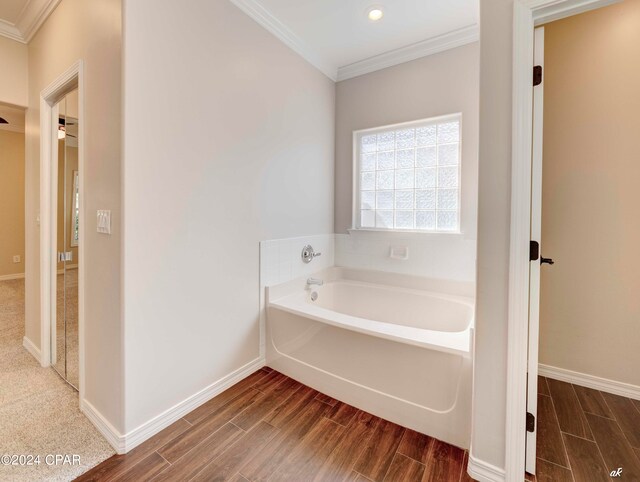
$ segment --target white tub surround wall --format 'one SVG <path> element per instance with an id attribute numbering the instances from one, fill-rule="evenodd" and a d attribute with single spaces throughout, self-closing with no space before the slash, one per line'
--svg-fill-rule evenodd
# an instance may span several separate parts
<path id="1" fill-rule="evenodd" d="M 473 298 L 434 292 L 440 283 L 424 278 L 334 267 L 315 273 L 312 277 L 324 280 L 324 285 L 307 287 L 304 277 L 267 289 L 267 362 L 272 367 L 335 398 L 402 425 L 461 447 L 469 446 L 471 394 L 471 356 L 473 333 Z"/>
<path id="2" fill-rule="evenodd" d="M 319 235 L 260 241 L 260 278 L 261 292 L 265 287 L 283 283 L 297 278 L 306 277 L 320 270 L 333 266 L 335 261 L 334 234 Z M 322 253 L 309 263 L 304 263 L 301 258 L 302 248 L 307 245 L 311 245 L 317 253 Z"/>
<path id="3" fill-rule="evenodd" d="M 348 234 L 336 234 L 336 265 L 344 267 L 392 272 L 467 283 L 470 291 L 474 290 L 475 281 L 476 247 L 475 240 L 466 238 L 460 234 L 436 233 L 393 233 L 351 230 Z"/>
<path id="4" fill-rule="evenodd" d="M 266 287 L 290 281 L 299 278 L 307 277 L 316 272 L 333 266 L 335 261 L 335 243 L 333 234 L 260 241 L 260 291 L 259 298 L 260 320 L 260 351 L 261 357 L 265 357 L 265 337 L 266 329 L 265 324 L 266 320 L 265 301 Z M 322 253 L 309 263 L 303 263 L 301 256 L 302 249 L 307 245 L 311 245 L 317 253 Z"/>

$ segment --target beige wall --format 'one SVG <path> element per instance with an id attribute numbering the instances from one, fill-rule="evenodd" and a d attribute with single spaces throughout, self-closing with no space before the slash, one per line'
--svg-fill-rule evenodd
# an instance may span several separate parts
<path id="1" fill-rule="evenodd" d="M 121 180 L 121 23 L 121 0 L 63 0 L 29 43 L 29 107 L 27 115 L 26 150 L 26 334 L 36 346 L 40 346 L 39 249 L 39 228 L 37 221 L 39 210 L 39 152 L 40 92 L 79 59 L 84 60 L 85 78 L 84 116 L 85 194 L 83 210 L 86 218 L 84 251 L 85 273 L 85 354 L 86 372 L 85 397 L 119 431 L 123 425 L 123 361 L 120 296 L 121 218 L 120 214 Z M 110 209 L 112 213 L 112 235 L 105 235 L 96 233 L 96 209 Z"/>
<path id="2" fill-rule="evenodd" d="M 333 215 L 335 84 L 227 0 L 191 0 L 189 8 L 173 0 L 125 0 L 124 197 L 125 201 L 124 304 L 126 351 L 126 430 L 131 430 L 259 357 L 259 240 L 333 233 Z"/>
<path id="3" fill-rule="evenodd" d="M 24 217 L 25 201 L 24 179 L 25 163 L 24 153 L 25 147 L 25 138 L 24 133 L 0 130 L 0 277 L 10 275 L 24 273 L 25 241 Z M 13 262 L 13 255 L 19 255 L 21 260 L 18 264 Z"/>
<path id="4" fill-rule="evenodd" d="M 545 28 L 544 138 L 542 243 L 544 255 L 555 258 L 556 265 L 542 269 L 540 331 L 540 363 L 640 386 L 640 255 L 640 217 L 637 210 L 640 205 L 640 142 L 640 0 L 627 0 L 618 4 L 548 24 Z"/>
<path id="5" fill-rule="evenodd" d="M 0 36 L 0 67 L 1 71 L 0 80 L 0 102 L 25 107 L 28 105 L 27 83 L 28 81 L 28 45 Z"/>
<path id="6" fill-rule="evenodd" d="M 461 228 L 465 238 L 475 240 L 476 234 L 477 197 L 479 44 L 475 43 L 337 83 L 336 88 L 336 132 L 335 161 L 336 165 L 335 194 L 335 233 L 345 233 L 352 227 L 353 131 L 461 112 L 463 116 L 462 147 L 462 183 Z"/>

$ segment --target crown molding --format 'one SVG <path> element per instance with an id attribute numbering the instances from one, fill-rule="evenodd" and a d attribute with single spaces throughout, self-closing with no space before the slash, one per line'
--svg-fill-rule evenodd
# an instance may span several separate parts
<path id="1" fill-rule="evenodd" d="M 536 12 L 534 21 L 536 26 L 540 25 L 571 16 L 607 6 L 620 2 L 622 0 L 557 0 L 550 2 L 547 0 L 526 0 L 522 3 Z"/>
<path id="2" fill-rule="evenodd" d="M 19 30 L 21 31 L 26 43 L 30 41 L 38 30 L 60 2 L 62 0 L 30 0 L 21 15 L 16 24 Z"/>
<path id="3" fill-rule="evenodd" d="M 19 42 L 25 43 L 21 33 L 15 25 L 4 20 L 0 19 L 0 35 Z"/>
<path id="4" fill-rule="evenodd" d="M 450 49 L 465 45 L 479 40 L 479 26 L 475 24 L 404 47 L 365 59 L 339 68 L 338 70 L 337 81 L 341 81 L 414 60 Z"/>
<path id="5" fill-rule="evenodd" d="M 0 19 L 0 35 L 25 44 L 29 42 L 44 22 L 62 0 L 29 0 L 21 12 L 15 24 Z"/>
<path id="6" fill-rule="evenodd" d="M 286 45 L 323 73 L 332 80 L 336 82 L 337 74 L 337 67 L 326 62 L 301 39 L 295 34 L 285 25 L 260 4 L 259 0 L 229 0 L 236 6 L 255 21 L 274 35 Z"/>
<path id="7" fill-rule="evenodd" d="M 378 55 L 338 68 L 319 55 L 307 44 L 261 4 L 259 0 L 230 0 L 233 4 L 263 27 L 274 35 L 286 45 L 323 73 L 333 81 L 340 81 L 396 65 L 474 42 L 479 41 L 479 26 L 475 24 L 404 47 Z"/>

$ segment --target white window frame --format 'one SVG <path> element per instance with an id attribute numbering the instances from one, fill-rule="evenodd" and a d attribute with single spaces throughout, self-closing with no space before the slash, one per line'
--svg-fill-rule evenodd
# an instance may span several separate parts
<path id="1" fill-rule="evenodd" d="M 353 167 L 352 216 L 351 231 L 366 231 L 390 233 L 414 233 L 418 234 L 459 235 L 463 233 L 462 228 L 463 207 L 462 202 L 462 177 L 463 161 L 462 157 L 463 133 L 463 117 L 461 112 L 406 122 L 353 131 L 352 141 L 353 151 L 352 169 Z M 454 120 L 459 122 L 460 136 L 458 144 L 458 156 L 459 160 L 458 169 L 458 225 L 456 230 L 437 230 L 392 228 L 372 227 L 361 227 L 360 210 L 361 203 L 360 178 L 360 138 L 365 135 L 410 127 L 421 127 L 449 122 Z"/>

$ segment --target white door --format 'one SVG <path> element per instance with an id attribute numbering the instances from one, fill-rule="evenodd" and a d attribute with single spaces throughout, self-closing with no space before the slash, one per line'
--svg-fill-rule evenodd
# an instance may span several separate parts
<path id="1" fill-rule="evenodd" d="M 533 131 L 532 164 L 531 209 L 531 229 L 532 253 L 530 264 L 529 334 L 528 359 L 527 400 L 528 419 L 533 415 L 533 420 L 537 422 L 537 390 L 538 365 L 539 317 L 541 249 L 542 173 L 543 129 L 543 115 L 544 41 L 544 27 L 535 28 L 534 51 L 534 69 L 542 69 L 542 78 L 538 84 L 533 86 Z M 536 462 L 536 449 L 537 423 L 534 422 L 531 428 L 528 420 L 526 438 L 526 457 L 525 468 L 528 473 L 535 474 Z M 537 254 L 535 247 L 537 242 Z"/>

